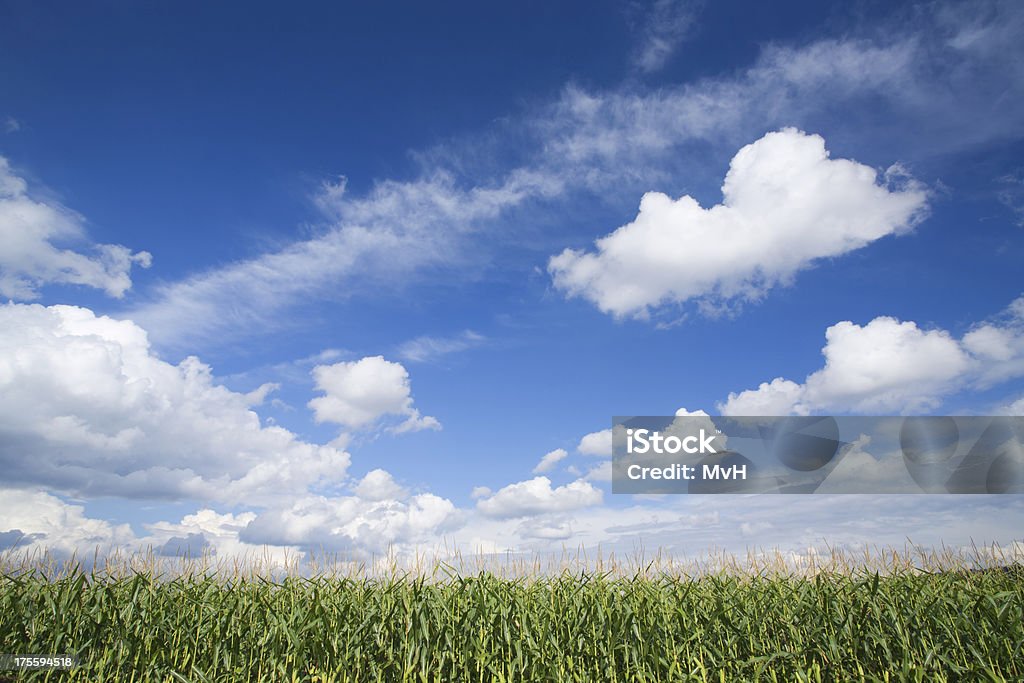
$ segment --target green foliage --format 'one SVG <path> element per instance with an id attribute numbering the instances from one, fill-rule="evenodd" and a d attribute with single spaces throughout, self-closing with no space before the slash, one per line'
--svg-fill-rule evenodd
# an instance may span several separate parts
<path id="1" fill-rule="evenodd" d="M 886 576 L 863 572 L 746 576 L 722 572 L 698 578 L 662 575 L 563 574 L 512 579 L 484 573 L 433 580 L 420 576 L 286 578 L 274 581 L 248 576 L 183 575 L 172 579 L 143 572 L 121 577 L 72 571 L 49 579 L 36 572 L 7 574 L 0 578 L 0 653 L 76 653 L 84 664 L 75 670 L 19 674 L 19 680 L 121 681 L 721 681 L 939 681 L 1024 679 L 1024 572 L 1016 569 L 987 571 L 901 572 Z"/>

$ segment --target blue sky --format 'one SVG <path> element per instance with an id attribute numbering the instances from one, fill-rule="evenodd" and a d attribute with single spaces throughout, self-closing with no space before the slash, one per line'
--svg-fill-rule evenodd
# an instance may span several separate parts
<path id="1" fill-rule="evenodd" d="M 323 547 L 358 554 L 450 547 L 539 553 L 564 547 L 662 547 L 677 553 L 765 546 L 800 552 L 817 544 L 1014 542 L 1024 516 L 1021 497 L 828 496 L 639 498 L 611 494 L 603 435 L 613 415 L 673 415 L 678 410 L 739 414 L 1021 414 L 1024 402 L 1024 55 L 1019 43 L 1024 14 L 1013 2 L 905 4 L 656 2 L 644 3 L 309 5 L 303 8 L 103 3 L 96 7 L 0 4 L 0 299 L 7 302 L 0 331 L 0 459 L 6 473 L 0 531 L 25 534 L 21 544 L 63 552 L 96 546 L 167 548 L 188 537 L 224 556 L 271 545 L 279 552 Z"/>

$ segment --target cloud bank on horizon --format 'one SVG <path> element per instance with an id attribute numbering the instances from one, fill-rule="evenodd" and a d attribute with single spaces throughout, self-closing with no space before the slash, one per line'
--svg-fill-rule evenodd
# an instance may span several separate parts
<path id="1" fill-rule="evenodd" d="M 691 416 L 713 406 L 722 414 L 927 413 L 938 410 L 1020 414 L 1024 393 L 1024 283 L 1017 272 L 1024 241 L 1006 179 L 1016 177 L 1024 136 L 1024 11 L 1011 2 L 921 5 L 910 25 L 899 12 L 808 42 L 749 33 L 764 45 L 756 56 L 720 55 L 695 72 L 686 67 L 705 33 L 724 30 L 701 4 L 656 0 L 645 7 L 621 61 L 626 83 L 601 89 L 566 81 L 556 95 L 496 124 L 483 118 L 450 139 L 424 141 L 407 170 L 354 190 L 352 180 L 324 180 L 312 194 L 313 224 L 239 250 L 236 234 L 213 234 L 165 257 L 131 206 L 84 200 L 120 229 L 109 230 L 71 208 L 107 166 L 61 175 L 62 199 L 25 171 L 48 152 L 29 116 L 2 110 L 22 146 L 0 158 L 0 309 L 0 547 L 65 553 L 151 547 L 160 555 L 330 552 L 355 558 L 435 552 L 548 552 L 575 546 L 693 552 L 710 547 L 858 547 L 912 539 L 926 543 L 1013 542 L 1024 516 L 1021 496 L 936 498 L 822 496 L 781 499 L 611 495 L 611 414 L 624 409 Z M 381 150 L 398 164 L 409 150 Z M 864 519 L 865 498 L 879 516 Z M 871 466 L 870 443 L 858 463 Z"/>

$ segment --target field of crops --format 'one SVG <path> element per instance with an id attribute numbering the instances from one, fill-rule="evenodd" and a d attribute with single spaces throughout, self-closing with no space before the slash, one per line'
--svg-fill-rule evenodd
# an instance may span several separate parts
<path id="1" fill-rule="evenodd" d="M 8 568 L 0 581 L 0 653 L 76 653 L 82 664 L 73 670 L 30 673 L 0 672 L 0 680 L 152 681 L 693 681 L 1024 680 L 1024 569 L 1013 566 L 987 570 L 920 571 L 909 568 L 881 573 L 858 570 L 804 573 L 718 571 L 694 577 L 647 571 L 628 576 L 608 571 L 502 578 L 492 573 L 388 576 L 285 577 L 273 580 L 251 575 L 195 574 L 155 577 L 154 573 L 65 571 L 59 576 Z"/>

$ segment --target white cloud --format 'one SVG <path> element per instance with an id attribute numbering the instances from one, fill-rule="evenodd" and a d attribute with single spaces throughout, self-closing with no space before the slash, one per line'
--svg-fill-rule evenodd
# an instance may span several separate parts
<path id="1" fill-rule="evenodd" d="M 741 536 L 746 537 L 756 536 L 765 531 L 772 529 L 773 525 L 769 522 L 742 522 L 740 525 L 740 532 Z"/>
<path id="2" fill-rule="evenodd" d="M 899 493 L 916 490 L 916 485 L 906 466 L 902 451 L 880 452 L 876 453 L 869 450 L 871 436 L 862 435 L 842 448 L 838 462 L 816 489 L 815 494 L 844 493 L 855 493 L 859 491 L 871 491 L 875 493 Z"/>
<path id="3" fill-rule="evenodd" d="M 190 533 L 184 536 L 173 536 L 153 549 L 157 556 L 166 557 L 175 557 L 191 559 L 201 559 L 211 558 L 217 554 L 216 549 L 202 533 Z"/>
<path id="4" fill-rule="evenodd" d="M 997 361 L 1006 361 L 1012 359 L 1018 351 L 1014 348 L 1016 340 L 1010 330 L 989 325 L 984 325 L 973 330 L 964 336 L 964 347 L 972 353 L 980 357 Z"/>
<path id="5" fill-rule="evenodd" d="M 316 366 L 312 372 L 317 389 L 324 392 L 323 396 L 312 399 L 308 404 L 313 411 L 317 422 L 332 422 L 351 429 L 369 428 L 386 416 L 398 416 L 406 418 L 391 430 L 400 433 L 425 429 L 440 429 L 442 425 L 432 416 L 423 416 L 414 408 L 408 372 L 400 363 L 388 361 L 381 356 L 373 356 L 356 361 Z"/>
<path id="6" fill-rule="evenodd" d="M 904 23 L 873 31 L 870 37 L 849 33 L 841 39 L 825 38 L 800 45 L 768 43 L 751 66 L 733 73 L 646 92 L 631 88 L 596 93 L 569 86 L 555 107 L 537 118 L 547 135 L 545 150 L 574 167 L 589 186 L 662 175 L 684 143 L 698 139 L 706 141 L 741 140 L 751 132 L 786 125 L 808 125 L 826 113 L 834 125 L 839 107 L 847 113 L 838 124 L 854 124 L 861 133 L 865 123 L 849 116 L 854 111 L 889 114 L 889 131 L 898 131 L 898 142 L 932 154 L 971 147 L 979 142 L 1015 138 L 1024 128 L 1020 114 L 1024 99 L 1024 48 L 1017 37 L 1024 23 L 1024 13 L 1015 2 L 984 1 L 950 12 L 940 4 L 919 14 L 914 30 Z M 985 127 L 976 125 L 980 111 L 988 111 Z"/>
<path id="7" fill-rule="evenodd" d="M 582 479 L 589 481 L 606 482 L 611 482 L 613 478 L 613 469 L 611 460 L 607 460 L 590 468 Z"/>
<path id="8" fill-rule="evenodd" d="M 377 184 L 366 197 L 350 199 L 344 195 L 344 186 L 326 186 L 316 200 L 331 222 L 317 237 L 293 243 L 280 250 L 198 274 L 158 289 L 155 297 L 130 314 L 163 342 L 176 346 L 189 339 L 229 336 L 258 324 L 262 328 L 275 323 L 272 314 L 311 298 L 335 296 L 345 283 L 347 291 L 393 288 L 430 269 L 454 273 L 472 266 L 475 256 L 468 253 L 468 243 L 481 226 L 528 199 L 555 195 L 560 189 L 551 179 L 531 171 L 513 171 L 493 184 L 462 186 L 449 171 L 435 169 L 416 180 L 407 182 L 385 181 Z"/>
<path id="9" fill-rule="evenodd" d="M 595 505 L 570 511 L 549 511 L 500 517 L 476 514 L 452 538 L 455 547 L 474 551 L 478 548 L 488 548 L 495 553 L 525 553 L 540 560 L 542 569 L 556 572 L 573 560 L 564 553 L 564 541 L 571 538 L 573 547 L 596 551 L 592 559 L 614 553 L 617 560 L 627 562 L 636 559 L 638 547 L 663 548 L 682 554 L 725 543 L 717 510 L 704 510 L 709 506 L 716 507 L 713 501 L 696 501 L 686 496 L 665 496 L 649 505 L 617 506 Z M 734 500 L 722 507 L 725 511 L 737 505 Z M 691 543 L 691 536 L 699 536 L 699 541 Z M 497 569 L 508 569 L 507 564 Z"/>
<path id="10" fill-rule="evenodd" d="M 577 451 L 582 454 L 587 455 L 605 457 L 612 457 L 613 451 L 613 436 L 611 428 L 595 432 L 589 433 L 582 437 L 577 447 Z"/>
<path id="11" fill-rule="evenodd" d="M 939 396 L 951 391 L 955 381 L 968 369 L 969 359 L 953 338 L 944 330 L 921 330 L 913 321 L 902 322 L 890 317 L 879 317 L 862 327 L 847 321 L 838 323 L 826 330 L 825 367 L 806 378 L 805 399 L 812 405 L 824 407 L 847 407 L 858 412 L 901 410 L 919 411 L 935 407 Z"/>
<path id="12" fill-rule="evenodd" d="M 655 549 L 665 561 L 681 561 L 714 548 L 743 556 L 751 545 L 784 550 L 819 543 L 825 537 L 836 548 L 903 547 L 907 539 L 926 545 L 1007 542 L 1017 538 L 1024 507 L 1015 497 L 993 502 L 982 495 L 952 502 L 948 497 L 874 495 L 789 496 L 784 506 L 774 496 L 664 496 L 625 506 L 598 505 L 574 511 L 498 518 L 459 510 L 443 499 L 434 497 L 372 502 L 353 497 L 331 498 L 307 496 L 261 512 L 221 513 L 204 508 L 177 521 L 145 525 L 152 535 L 134 540 L 126 525 L 119 527 L 60 509 L 68 506 L 53 497 L 0 491 L 0 518 L 9 519 L 24 527 L 16 537 L 32 536 L 30 550 L 46 547 L 47 539 L 62 539 L 64 553 L 77 549 L 80 556 L 90 556 L 98 543 L 102 552 L 110 545 L 122 549 L 155 547 L 171 553 L 182 547 L 210 548 L 217 560 L 232 557 L 284 559 L 322 550 L 334 553 L 337 559 L 363 561 L 375 556 L 415 558 L 430 571 L 434 559 L 490 563 L 475 567 L 513 571 L 517 565 L 480 557 L 484 553 L 525 553 L 557 573 L 568 558 L 558 550 L 572 537 L 572 546 L 614 555 L 622 562 L 643 561 L 643 548 Z M 0 546 L 16 539 L 0 525 Z M 870 507 L 872 515 L 857 514 Z M 51 530 L 47 537 L 38 536 L 45 529 Z"/>
<path id="13" fill-rule="evenodd" d="M 19 121 L 13 117 L 9 116 L 4 120 L 3 126 L 6 133 L 15 133 L 21 130 L 22 127 Z"/>
<path id="14" fill-rule="evenodd" d="M 539 476 L 529 480 L 507 485 L 489 497 L 477 501 L 477 510 L 486 516 L 499 518 L 523 517 L 556 512 L 564 512 L 599 504 L 602 500 L 602 492 L 587 482 L 578 480 L 556 488 L 552 488 L 550 479 L 544 476 Z"/>
<path id="15" fill-rule="evenodd" d="M 801 384 L 779 377 L 754 389 L 731 394 L 717 407 L 725 415 L 766 415 L 805 414 L 822 411 L 871 413 L 925 411 L 937 407 L 945 397 L 964 389 L 983 388 L 1024 374 L 1024 316 L 1021 312 L 1024 296 L 1011 304 L 998 320 L 976 325 L 959 340 L 943 329 L 925 330 L 912 321 L 900 321 L 891 317 L 879 317 L 862 326 L 844 320 L 826 329 L 825 366 L 811 374 Z"/>
<path id="16" fill-rule="evenodd" d="M 1014 377 L 1024 375 L 1024 295 L 1013 302 L 1006 310 L 999 319 L 977 325 L 963 337 L 962 344 L 964 349 L 976 357 L 977 385 L 981 388 L 987 388 Z"/>
<path id="17" fill-rule="evenodd" d="M 535 518 L 529 518 L 520 523 L 516 529 L 516 533 L 524 539 L 531 540 L 536 539 L 544 541 L 561 541 L 573 537 L 573 525 L 571 519 L 563 517 L 551 517 L 543 516 Z"/>
<path id="18" fill-rule="evenodd" d="M 152 355 L 145 331 L 130 321 L 112 319 L 78 307 L 11 304 L 0 306 L 0 465 L 7 481 L 35 484 L 75 494 L 160 498 L 187 498 L 251 503 L 303 493 L 319 481 L 343 481 L 350 456 L 333 448 L 306 443 L 284 428 L 262 425 L 250 406 L 266 393 L 238 394 L 216 383 L 209 367 L 193 356 L 174 366 Z"/>
<path id="19" fill-rule="evenodd" d="M 709 433 L 715 433 L 719 431 L 707 412 L 701 409 L 690 411 L 684 407 L 677 409 L 675 414 L 677 419 L 661 430 L 663 434 L 668 435 L 674 434 L 682 438 L 692 434 L 694 429 L 703 429 Z M 715 437 L 717 445 L 724 448 L 727 444 L 728 437 L 724 434 L 719 434 Z"/>
<path id="20" fill-rule="evenodd" d="M 407 491 L 397 483 L 389 472 L 378 468 L 367 473 L 354 489 L 355 494 L 360 498 L 370 501 L 380 501 L 388 499 L 403 498 L 407 496 Z"/>
<path id="21" fill-rule="evenodd" d="M 997 414 L 1013 416 L 1024 416 L 1024 395 L 1015 401 L 1004 406 L 997 410 Z"/>
<path id="22" fill-rule="evenodd" d="M 588 433 L 581 438 L 576 450 L 583 455 L 609 458 L 613 457 L 613 430 L 609 429 Z M 608 482 L 612 481 L 612 464 L 609 460 L 594 466 L 590 467 L 582 479 L 587 481 Z M 690 411 L 685 408 L 679 408 L 675 414 L 680 417 L 708 417 L 707 413 L 702 410 Z M 708 421 L 709 429 L 714 429 L 714 424 Z M 569 473 L 579 473 L 573 467 Z M 542 471 L 535 468 L 534 473 Z"/>
<path id="23" fill-rule="evenodd" d="M 210 556 L 216 561 L 235 560 L 258 563 L 263 567 L 272 566 L 284 566 L 295 561 L 301 551 L 296 547 L 246 543 L 239 538 L 240 534 L 257 515 L 252 512 L 222 514 L 206 507 L 182 518 L 180 522 L 159 522 L 145 525 L 151 535 L 138 539 L 137 547 L 145 552 L 152 548 L 159 555 L 195 558 Z"/>
<path id="24" fill-rule="evenodd" d="M 480 345 L 485 341 L 485 337 L 471 330 L 467 330 L 456 336 L 452 337 L 439 337 L 421 336 L 404 343 L 397 349 L 397 355 L 404 360 L 412 362 L 425 362 L 433 360 L 441 356 L 466 350 Z"/>
<path id="25" fill-rule="evenodd" d="M 682 408 L 677 409 L 675 413 L 676 417 L 709 417 L 708 413 L 702 409 L 698 409 L 694 411 L 691 411 L 684 407 L 680 407 Z"/>
<path id="26" fill-rule="evenodd" d="M 787 415 L 794 411 L 799 411 L 800 402 L 803 395 L 803 386 L 778 376 L 770 382 L 763 382 L 755 390 L 747 390 L 737 393 L 730 393 L 726 402 L 718 405 L 719 411 L 725 415 L 752 416 L 766 416 Z"/>
<path id="27" fill-rule="evenodd" d="M 916 182 L 905 180 L 899 188 L 879 183 L 875 170 L 850 160 L 830 159 L 823 139 L 791 128 L 768 134 L 740 150 L 732 160 L 722 188 L 724 202 L 705 210 L 689 195 L 676 200 L 656 191 L 644 194 L 636 220 L 597 240 L 594 253 L 568 249 L 551 259 L 548 265 L 556 286 L 570 296 L 582 296 L 611 315 L 645 317 L 652 307 L 692 300 L 715 304 L 737 299 L 758 300 L 773 286 L 789 283 L 798 271 L 821 259 L 838 256 L 860 248 L 884 236 L 909 231 L 925 207 L 927 194 Z"/>
<path id="28" fill-rule="evenodd" d="M 12 171 L 7 160 L 0 156 L 0 296 L 16 299 L 36 299 L 39 295 L 39 288 L 49 284 L 83 285 L 104 290 L 108 295 L 120 298 L 131 286 L 130 271 L 133 265 L 149 267 L 152 258 L 148 252 L 133 252 L 125 246 L 109 244 L 89 244 L 81 216 L 57 203 L 40 201 L 29 195 L 27 182 Z M 60 245 L 82 244 L 93 254 L 87 255 Z"/>
<path id="29" fill-rule="evenodd" d="M 646 93 L 630 90 L 589 92 L 575 86 L 566 87 L 560 100 L 538 120 L 553 167 L 573 174 L 580 186 L 606 194 L 615 188 L 649 186 L 653 182 L 677 182 L 678 167 L 701 171 L 690 146 L 694 141 L 739 144 L 749 141 L 750 132 L 816 120 L 815 114 L 824 106 L 857 102 L 864 97 L 901 100 L 909 91 L 906 81 L 917 61 L 925 61 L 912 39 L 886 44 L 852 40 L 844 41 L 824 40 L 797 48 L 767 47 L 753 66 L 733 76 L 705 80 Z"/>
<path id="30" fill-rule="evenodd" d="M 523 239 L 522 220 L 511 238 L 506 217 L 560 196 L 615 201 L 658 184 L 675 187 L 684 172 L 705 169 L 707 145 L 736 147 L 756 132 L 791 124 L 816 129 L 826 120 L 845 137 L 863 136 L 864 118 L 892 120 L 886 131 L 899 131 L 898 143 L 934 154 L 1021 134 L 1024 93 L 1019 86 L 1024 53 L 1015 31 L 1024 15 L 1014 3 L 985 3 L 987 10 L 946 17 L 940 12 L 922 12 L 915 30 L 876 31 L 868 38 L 824 39 L 801 45 L 768 44 L 748 68 L 678 86 L 642 91 L 631 85 L 594 93 L 569 85 L 555 102 L 478 135 L 415 154 L 422 170 L 409 181 L 381 181 L 363 197 L 351 197 L 343 182 L 325 184 L 316 200 L 327 218 L 316 235 L 246 261 L 224 265 L 163 287 L 129 316 L 147 328 L 159 344 L 180 349 L 188 340 L 218 341 L 288 323 L 282 312 L 317 299 L 404 286 L 416 278 L 443 275 L 446 282 L 476 274 L 509 239 Z M 523 164 L 510 169 L 499 164 L 511 148 Z M 992 78 L 973 78 L 981 68 Z M 834 111 L 847 113 L 837 124 Z M 986 126 L 976 125 L 983 112 Z"/>
<path id="31" fill-rule="evenodd" d="M 653 72 L 661 69 L 676 50 L 691 28 L 695 19 L 697 4 L 690 0 L 654 0 L 647 12 L 641 27 L 641 41 L 637 48 L 633 57 L 633 62 L 636 67 L 645 72 Z"/>
<path id="32" fill-rule="evenodd" d="M 1007 174 L 998 179 L 1000 187 L 997 193 L 998 200 L 1007 207 L 1014 215 L 1016 222 L 1019 226 L 1024 227 L 1024 168 L 1018 169 L 1013 173 Z"/>
<path id="33" fill-rule="evenodd" d="M 543 456 L 537 465 L 533 468 L 533 473 L 537 474 L 551 471 L 557 463 L 564 459 L 568 456 L 568 452 L 564 449 L 559 448 L 551 451 Z"/>
<path id="34" fill-rule="evenodd" d="M 86 517 L 83 506 L 66 503 L 52 494 L 39 491 L 0 488 L 0 535 L 3 539 L 0 552 L 10 549 L 33 552 L 44 549 L 67 557 L 77 550 L 86 550 L 90 553 L 98 548 L 104 551 L 129 549 L 134 540 L 134 536 L 128 524 L 115 525 L 103 520 Z"/>
<path id="35" fill-rule="evenodd" d="M 249 523 L 240 535 L 241 540 L 254 544 L 286 545 L 333 552 L 356 553 L 399 551 L 422 545 L 434 546 L 444 533 L 458 528 L 464 521 L 462 513 L 448 500 L 425 492 L 407 499 L 366 500 L 359 497 L 334 497 L 308 496 L 297 499 L 289 506 L 265 510 Z"/>

